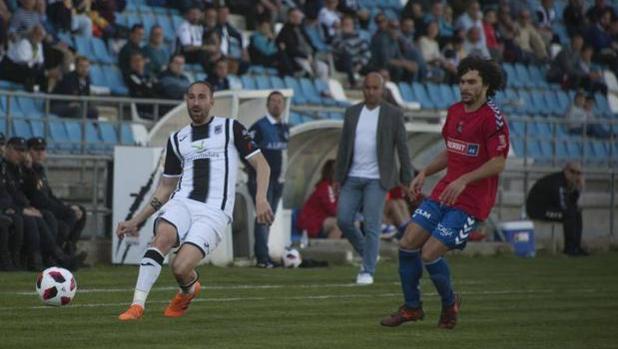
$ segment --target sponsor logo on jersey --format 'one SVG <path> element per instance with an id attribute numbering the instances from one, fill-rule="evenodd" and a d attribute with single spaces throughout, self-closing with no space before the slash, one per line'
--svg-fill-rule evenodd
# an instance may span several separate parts
<path id="1" fill-rule="evenodd" d="M 446 144 L 449 151 L 468 156 L 472 156 L 474 157 L 478 156 L 479 150 L 479 144 L 471 143 L 466 142 L 450 138 L 448 138 Z"/>
<path id="2" fill-rule="evenodd" d="M 222 125 L 217 125 L 216 127 L 215 125 L 214 132 L 216 134 L 220 134 L 222 131 Z"/>
<path id="3" fill-rule="evenodd" d="M 443 225 L 442 224 L 438 224 L 436 228 L 436 231 L 443 237 L 450 237 L 452 234 L 453 236 L 453 230 L 449 229 Z"/>
<path id="4" fill-rule="evenodd" d="M 204 145 L 204 141 L 202 141 L 198 144 L 192 143 L 191 146 L 195 149 L 197 153 L 201 153 L 205 151 L 206 151 L 206 149 Z"/>
<path id="5" fill-rule="evenodd" d="M 463 121 L 459 121 L 456 128 L 456 132 L 459 134 L 461 134 L 463 131 L 464 124 Z"/>

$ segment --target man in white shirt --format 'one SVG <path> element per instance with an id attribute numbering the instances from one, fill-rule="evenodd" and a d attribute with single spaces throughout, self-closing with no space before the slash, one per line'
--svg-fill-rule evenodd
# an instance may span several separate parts
<path id="1" fill-rule="evenodd" d="M 46 82 L 46 77 L 51 80 L 59 79 L 61 75 L 59 68 L 54 68 L 49 70 L 45 70 L 44 63 L 43 47 L 42 42 L 46 34 L 44 29 L 39 23 L 30 29 L 27 35 L 10 45 L 7 54 L 0 64 L 0 79 L 7 80 L 26 85 L 27 90 L 35 90 L 39 86 Z"/>
<path id="2" fill-rule="evenodd" d="M 201 10 L 195 6 L 185 12 L 185 19 L 177 29 L 177 47 L 184 55 L 187 63 L 202 63 L 203 59 L 202 56 L 205 51 L 202 38 L 204 33 L 204 29 L 200 22 L 203 14 Z"/>
<path id="3" fill-rule="evenodd" d="M 337 13 L 338 0 L 326 0 L 324 6 L 320 11 L 318 16 L 319 22 L 322 25 L 326 28 L 327 41 L 331 41 L 337 33 L 340 26 L 341 18 L 338 12 Z"/>
<path id="4" fill-rule="evenodd" d="M 381 227 L 384 203 L 386 192 L 400 183 L 406 187 L 406 191 L 412 179 L 412 171 L 403 116 L 400 109 L 382 101 L 384 93 L 384 79 L 378 73 L 369 73 L 363 83 L 364 102 L 350 107 L 346 111 L 336 162 L 335 181 L 335 188 L 340 189 L 337 211 L 338 226 L 363 260 L 362 266 L 356 280 L 356 284 L 367 285 L 372 284 L 379 250 L 379 234 Z M 355 215 L 362 212 L 364 234 L 354 225 Z M 395 154 L 397 154 L 401 169 L 397 169 Z"/>

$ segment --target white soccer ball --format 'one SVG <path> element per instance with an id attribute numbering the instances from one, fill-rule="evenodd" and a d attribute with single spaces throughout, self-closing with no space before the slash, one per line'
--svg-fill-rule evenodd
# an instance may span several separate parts
<path id="1" fill-rule="evenodd" d="M 74 277 L 72 273 L 64 268 L 55 267 L 51 267 L 38 274 L 36 282 L 36 290 L 43 302 L 48 305 L 52 305 L 56 306 L 69 304 L 74 297 L 77 289 L 77 285 Z"/>
<path id="2" fill-rule="evenodd" d="M 294 249 L 286 249 L 286 250 L 282 258 L 283 263 L 284 267 L 289 268 L 297 268 L 301 265 L 302 260 L 301 256 L 298 250 Z"/>

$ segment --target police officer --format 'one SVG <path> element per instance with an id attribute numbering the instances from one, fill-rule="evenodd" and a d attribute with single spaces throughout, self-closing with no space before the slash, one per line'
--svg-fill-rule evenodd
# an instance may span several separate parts
<path id="1" fill-rule="evenodd" d="M 29 173 L 26 177 L 25 191 L 33 206 L 44 212 L 47 211 L 51 213 L 57 221 L 59 234 L 58 238 L 58 242 L 64 246 L 65 252 L 71 255 L 75 254 L 77 241 L 79 240 L 85 224 L 86 218 L 85 210 L 82 206 L 76 205 L 68 205 L 55 196 L 49 184 L 44 163 L 47 157 L 46 147 L 47 145 L 45 139 L 41 137 L 33 137 L 28 140 L 27 144 L 32 163 Z"/>
<path id="2" fill-rule="evenodd" d="M 6 185 L 5 167 L 4 159 L 5 137 L 3 133 L 0 133 L 0 271 L 11 271 L 20 268 L 21 260 L 21 256 L 20 251 L 22 247 L 23 235 L 23 222 L 20 217 L 15 217 L 15 210 L 13 206 L 12 200 L 7 190 Z"/>
<path id="3" fill-rule="evenodd" d="M 17 209 L 16 211 L 22 215 L 24 223 L 24 235 L 25 245 L 29 254 L 29 269 L 34 270 L 42 270 L 44 258 L 47 265 L 53 265 L 58 264 L 69 269 L 75 269 L 77 264 L 74 258 L 67 256 L 57 244 L 56 238 L 43 218 L 42 212 L 31 205 L 31 204 L 24 192 L 24 176 L 22 166 L 26 157 L 27 147 L 25 139 L 21 137 L 13 137 L 8 140 L 6 150 L 6 159 L 7 189 L 12 198 Z"/>

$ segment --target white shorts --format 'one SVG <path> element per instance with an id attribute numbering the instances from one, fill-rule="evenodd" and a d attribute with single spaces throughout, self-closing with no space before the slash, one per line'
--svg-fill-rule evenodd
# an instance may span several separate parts
<path id="1" fill-rule="evenodd" d="M 212 252 L 222 240 L 222 236 L 229 221 L 228 216 L 222 211 L 213 209 L 197 201 L 185 198 L 173 198 L 162 207 L 154 223 L 154 232 L 156 235 L 157 225 L 161 219 L 166 221 L 174 226 L 178 233 L 176 246 L 181 246 L 185 244 L 190 244 L 198 248 L 205 256 Z"/>

